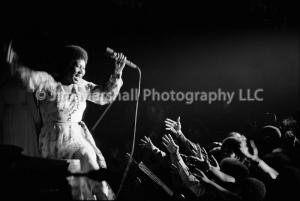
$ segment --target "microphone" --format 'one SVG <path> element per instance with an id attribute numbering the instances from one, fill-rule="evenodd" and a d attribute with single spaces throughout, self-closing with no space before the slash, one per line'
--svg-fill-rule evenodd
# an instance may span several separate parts
<path id="1" fill-rule="evenodd" d="M 117 53 L 112 49 L 108 47 L 107 46 L 106 51 L 111 58 L 116 59 L 117 57 Z M 129 66 L 130 67 L 134 68 L 138 68 L 138 66 L 130 61 L 129 60 L 125 60 L 125 64 Z"/>

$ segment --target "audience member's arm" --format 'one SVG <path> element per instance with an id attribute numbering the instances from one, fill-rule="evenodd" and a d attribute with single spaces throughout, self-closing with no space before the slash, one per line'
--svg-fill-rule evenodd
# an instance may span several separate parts
<path id="1" fill-rule="evenodd" d="M 146 136 L 143 137 L 145 138 L 140 139 L 140 141 L 139 146 L 140 146 L 145 149 L 150 151 L 150 153 L 153 157 L 154 161 L 155 159 L 155 164 L 159 165 L 159 167 L 169 167 L 171 163 L 170 158 L 171 157 L 167 157 L 167 154 L 154 145 L 150 138 Z"/>
<path id="2" fill-rule="evenodd" d="M 211 174 L 214 178 L 222 182 L 226 183 L 231 182 L 229 183 L 233 183 L 235 182 L 235 178 L 227 174 L 223 173 L 220 169 L 219 163 L 218 162 L 213 155 L 209 154 L 211 155 L 209 156 L 205 148 L 199 146 L 201 145 L 197 144 L 197 150 L 194 154 L 207 165 L 205 165 L 206 169 L 204 170 Z"/>
<path id="3" fill-rule="evenodd" d="M 221 197 L 222 197 L 222 200 L 241 200 L 241 197 L 238 195 L 230 191 L 218 184 L 209 179 L 201 170 L 198 170 L 198 174 L 201 178 L 201 179 L 206 185 L 206 186 L 210 188 Z"/>
<path id="4" fill-rule="evenodd" d="M 258 150 L 252 139 L 250 142 L 250 143 L 253 150 L 253 154 L 250 154 L 247 148 L 245 149 L 241 149 L 242 153 L 253 162 L 254 162 L 261 171 L 268 175 L 273 179 L 276 179 L 278 177 L 279 173 L 274 169 L 268 165 L 268 164 L 258 157 Z"/>
<path id="5" fill-rule="evenodd" d="M 210 167 L 208 171 L 217 179 L 222 182 L 227 183 L 235 183 L 235 178 L 227 174 L 222 172 L 221 170 L 215 167 Z"/>
<path id="6" fill-rule="evenodd" d="M 181 127 L 180 116 L 179 118 L 178 116 L 177 121 L 175 121 L 171 119 L 167 118 L 165 121 L 166 130 L 171 131 L 175 136 L 177 138 L 187 147 L 189 151 L 193 154 L 193 150 L 194 152 L 197 148 L 196 144 L 188 139 L 189 138 L 186 138 L 182 131 Z"/>
<path id="7" fill-rule="evenodd" d="M 189 189 L 198 197 L 204 194 L 205 193 L 205 189 L 202 182 L 197 179 L 190 171 L 186 164 L 184 162 L 182 158 L 179 153 L 179 146 L 175 144 L 174 140 L 172 139 L 171 135 L 165 135 L 163 138 L 163 144 L 167 149 L 169 151 L 172 158 L 172 161 L 176 161 L 176 166 L 181 179 L 188 189 Z"/>
<path id="8" fill-rule="evenodd" d="M 149 150 L 155 155 L 162 158 L 166 157 L 166 153 L 164 152 L 154 145 L 150 138 L 146 136 L 143 136 L 145 137 L 141 139 L 139 145 L 142 147 L 147 149 L 148 150 Z"/>

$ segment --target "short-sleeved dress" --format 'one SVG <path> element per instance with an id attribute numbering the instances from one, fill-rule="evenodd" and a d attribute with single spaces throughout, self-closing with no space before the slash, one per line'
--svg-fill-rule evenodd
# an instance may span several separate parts
<path id="1" fill-rule="evenodd" d="M 40 103 L 40 108 L 43 124 L 39 138 L 39 150 L 43 158 L 64 159 L 69 159 L 76 158 L 76 156 L 89 155 L 91 160 L 98 160 L 96 161 L 100 168 L 106 168 L 106 162 L 101 152 L 97 147 L 93 138 L 86 125 L 82 120 L 83 113 L 86 107 L 86 101 L 88 100 L 98 104 L 103 105 L 114 101 L 118 94 L 123 83 L 122 78 L 112 76 L 104 87 L 86 81 L 82 79 L 77 83 L 66 86 L 59 82 L 55 81 L 51 75 L 45 72 L 39 71 L 34 71 L 25 67 L 19 67 L 18 71 L 25 86 L 31 91 L 35 91 L 36 96 Z M 82 171 L 89 171 L 90 167 L 85 167 Z"/>

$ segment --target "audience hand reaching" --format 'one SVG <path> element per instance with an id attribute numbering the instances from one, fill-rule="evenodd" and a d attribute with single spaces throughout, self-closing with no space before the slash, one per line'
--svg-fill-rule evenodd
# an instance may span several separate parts
<path id="1" fill-rule="evenodd" d="M 179 153 L 179 147 L 174 141 L 171 135 L 169 133 L 168 135 L 164 135 L 162 138 L 163 144 L 169 152 L 171 154 L 175 154 Z"/>
<path id="2" fill-rule="evenodd" d="M 208 183 L 212 181 L 206 176 L 206 174 L 204 172 L 197 168 L 196 167 L 197 174 L 198 172 L 197 176 L 199 176 L 203 182 Z"/>
<path id="3" fill-rule="evenodd" d="M 177 121 L 175 121 L 171 119 L 167 118 L 165 121 L 166 130 L 171 131 L 175 136 L 176 137 L 181 137 L 179 136 L 183 135 L 181 128 L 180 115 L 177 119 Z"/>
<path id="4" fill-rule="evenodd" d="M 259 160 L 258 154 L 258 150 L 253 140 L 250 140 L 250 144 L 253 151 L 253 154 L 250 153 L 248 148 L 246 144 L 246 146 L 242 146 L 240 149 L 240 150 L 246 157 L 255 161 Z"/>
<path id="5" fill-rule="evenodd" d="M 218 162 L 212 154 L 211 157 L 212 160 L 207 160 L 210 168 L 212 167 L 218 170 L 220 170 L 220 167 Z"/>
<path id="6" fill-rule="evenodd" d="M 202 148 L 201 148 L 199 144 L 197 144 L 197 149 L 195 150 L 194 148 L 192 151 L 194 156 L 196 156 L 199 160 L 203 162 L 205 161 L 205 157 L 207 157 L 207 153 L 204 152 Z"/>
<path id="7" fill-rule="evenodd" d="M 193 151 L 193 152 L 196 157 L 200 162 L 204 162 L 206 165 L 205 164 L 206 169 L 214 168 L 220 170 L 219 164 L 213 155 L 209 155 L 204 147 L 200 147 L 199 143 L 198 145 L 197 143 L 197 151 Z"/>
<path id="8" fill-rule="evenodd" d="M 157 148 L 152 142 L 150 138 L 146 136 L 143 136 L 145 137 L 141 139 L 139 145 L 140 146 L 152 151 L 156 149 Z"/>

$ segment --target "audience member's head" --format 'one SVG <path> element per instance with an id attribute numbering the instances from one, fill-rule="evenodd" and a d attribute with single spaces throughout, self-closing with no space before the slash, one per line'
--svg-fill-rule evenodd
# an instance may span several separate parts
<path id="1" fill-rule="evenodd" d="M 281 140 L 282 136 L 281 132 L 279 128 L 271 125 L 266 125 L 268 126 L 264 126 L 261 132 L 261 143 L 263 147 L 259 150 L 261 150 L 265 152 L 263 154 L 271 152 L 275 149 L 281 146 Z"/>
<path id="2" fill-rule="evenodd" d="M 290 129 L 290 130 L 285 131 L 282 138 L 283 138 L 282 141 L 282 147 L 286 148 L 284 149 L 292 150 L 296 148 L 297 147 L 299 147 L 300 142 L 296 135 L 294 130 Z"/>
<path id="3" fill-rule="evenodd" d="M 282 183 L 289 186 L 289 191 L 296 191 L 293 193 L 297 194 L 298 197 L 298 191 L 300 184 L 300 169 L 294 166 L 290 165 L 285 165 L 282 169 L 280 176 L 279 174 L 279 179 L 285 183 Z"/>
<path id="4" fill-rule="evenodd" d="M 242 148 L 247 148 L 247 144 L 245 140 L 242 138 L 232 137 L 228 137 L 223 140 L 221 148 L 223 156 L 226 157 L 230 157 L 238 159 L 242 161 L 244 158 L 244 154 L 242 154 L 241 149 Z"/>
<path id="5" fill-rule="evenodd" d="M 241 179 L 236 183 L 240 192 L 239 194 L 241 195 L 242 199 L 242 200 L 249 201 L 263 201 L 266 195 L 266 188 L 265 184 L 261 181 L 253 177 L 246 177 L 242 179 Z"/>
<path id="6" fill-rule="evenodd" d="M 236 132 L 228 132 L 230 133 L 226 136 L 229 137 L 233 137 L 239 139 L 243 141 L 246 141 L 247 139 L 245 136 L 240 133 Z"/>
<path id="7" fill-rule="evenodd" d="M 232 158 L 225 158 L 221 161 L 220 166 L 221 171 L 233 177 L 238 180 L 249 176 L 249 171 L 248 169 L 243 163 L 236 159 Z"/>
<path id="8" fill-rule="evenodd" d="M 266 125 L 270 125 L 277 126 L 278 124 L 278 119 L 276 114 L 272 112 L 267 112 L 263 114 L 262 120 L 263 126 Z"/>

